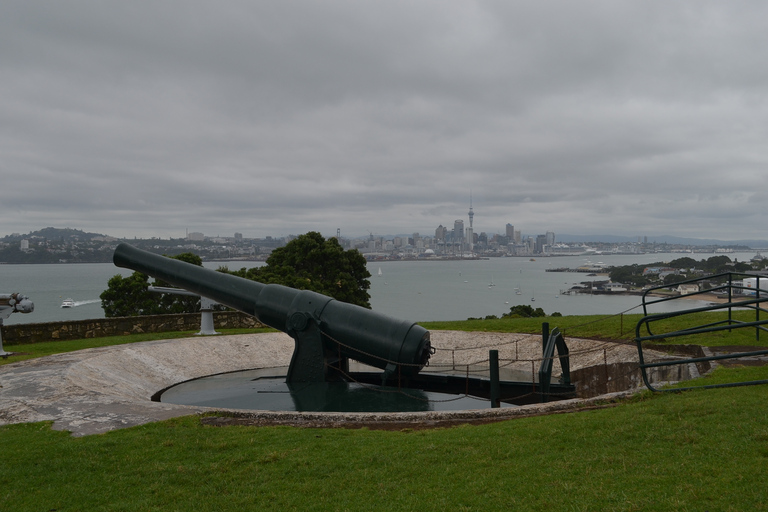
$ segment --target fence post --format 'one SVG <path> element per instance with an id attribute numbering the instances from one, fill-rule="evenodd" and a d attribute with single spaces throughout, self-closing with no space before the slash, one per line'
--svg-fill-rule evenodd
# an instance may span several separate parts
<path id="1" fill-rule="evenodd" d="M 490 380 L 490 399 L 492 408 L 500 408 L 500 389 L 499 366 L 499 355 L 498 350 L 489 350 L 490 372 L 489 371 Z"/>

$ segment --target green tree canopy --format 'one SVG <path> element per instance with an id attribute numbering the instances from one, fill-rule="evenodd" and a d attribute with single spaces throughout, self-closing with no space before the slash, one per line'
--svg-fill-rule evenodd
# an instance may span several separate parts
<path id="1" fill-rule="evenodd" d="M 671 261 L 667 266 L 678 269 L 688 269 L 696 267 L 697 263 L 696 260 L 690 257 L 682 257 L 684 258 L 679 258 Z"/>
<path id="2" fill-rule="evenodd" d="M 503 315 L 503 317 L 510 317 L 514 318 L 519 317 L 525 318 L 536 317 L 544 317 L 547 315 L 541 307 L 535 309 L 530 305 L 517 305 L 510 308 L 510 312 Z"/>
<path id="3" fill-rule="evenodd" d="M 150 284 L 148 275 L 135 271 L 131 276 L 125 277 L 119 274 L 112 277 L 108 282 L 108 287 L 100 296 L 102 308 L 106 317 L 136 316 L 145 315 L 191 313 L 199 311 L 199 298 L 188 296 L 156 293 L 148 290 Z M 172 257 L 175 259 L 202 266 L 202 261 L 200 257 L 192 253 L 183 253 Z M 166 287 L 169 284 L 156 279 L 152 285 Z"/>
<path id="4" fill-rule="evenodd" d="M 296 238 L 283 247 L 274 250 L 267 260 L 266 266 L 227 272 L 266 284 L 278 284 L 298 289 L 314 291 L 348 303 L 370 308 L 369 281 L 370 273 L 367 268 L 366 260 L 358 250 L 344 250 L 335 238 L 325 239 L 319 232 L 309 232 Z"/>

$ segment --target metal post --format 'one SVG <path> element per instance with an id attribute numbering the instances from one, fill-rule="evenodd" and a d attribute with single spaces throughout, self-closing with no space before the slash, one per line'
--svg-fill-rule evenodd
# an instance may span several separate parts
<path id="1" fill-rule="evenodd" d="M 4 318 L 0 317 L 0 357 L 6 357 L 12 353 L 6 352 L 4 351 L 2 343 L 2 335 L 3 319 Z"/>
<path id="2" fill-rule="evenodd" d="M 728 310 L 728 321 L 729 327 L 732 323 L 732 310 L 731 306 L 732 300 L 732 285 L 733 287 L 732 275 L 730 272 L 728 275 L 728 305 L 729 303 Z M 731 329 L 727 330 L 730 334 Z"/>
<path id="3" fill-rule="evenodd" d="M 548 341 L 550 333 L 549 324 L 548 322 L 543 322 L 542 325 L 542 354 L 546 348 Z"/>
<path id="4" fill-rule="evenodd" d="M 201 328 L 197 335 L 216 335 L 220 333 L 215 330 L 213 315 L 213 307 L 217 303 L 210 299 L 200 296 L 201 310 Z"/>
<path id="5" fill-rule="evenodd" d="M 490 399 L 492 408 L 500 408 L 500 390 L 499 367 L 499 357 L 498 350 L 489 350 L 490 372 Z"/>
<path id="6" fill-rule="evenodd" d="M 756 297 L 758 301 L 755 308 L 756 316 L 755 321 L 759 323 L 760 317 L 761 302 L 760 304 L 761 292 L 760 279 L 759 275 L 756 279 Z M 756 337 L 756 341 L 759 341 L 760 335 L 760 327 L 756 325 L 755 329 Z"/>

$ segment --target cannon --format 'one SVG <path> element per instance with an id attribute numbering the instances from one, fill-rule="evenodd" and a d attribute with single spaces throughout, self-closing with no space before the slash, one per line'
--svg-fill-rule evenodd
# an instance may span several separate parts
<path id="1" fill-rule="evenodd" d="M 414 323 L 396 319 L 356 305 L 341 302 L 322 294 L 306 290 L 299 290 L 276 284 L 266 284 L 215 271 L 141 250 L 124 243 L 115 248 L 113 259 L 115 265 L 141 272 L 252 316 L 265 325 L 287 333 L 296 341 L 286 380 L 288 383 L 325 382 L 344 379 L 348 372 L 348 360 L 352 359 L 383 370 L 383 381 L 392 376 L 407 378 L 416 375 L 427 364 L 432 353 L 429 331 Z"/>
<path id="2" fill-rule="evenodd" d="M 12 293 L 10 294 L 0 294 L 0 356 L 6 356 L 9 354 L 4 351 L 2 344 L 2 326 L 5 319 L 9 318 L 12 313 L 30 313 L 34 311 L 34 303 L 25 296 L 18 293 Z"/>

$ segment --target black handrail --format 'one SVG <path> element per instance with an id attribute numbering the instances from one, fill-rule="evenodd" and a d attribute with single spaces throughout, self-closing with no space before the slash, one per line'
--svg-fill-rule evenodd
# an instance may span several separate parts
<path id="1" fill-rule="evenodd" d="M 557 327 L 550 332 L 544 347 L 542 363 L 539 370 L 539 379 L 540 389 L 542 396 L 542 402 L 547 402 L 549 399 L 549 392 L 551 384 L 551 377 L 553 365 L 555 348 L 557 348 L 559 360 L 561 364 L 563 384 L 570 385 L 570 372 L 569 351 L 563 336 Z"/>
<path id="2" fill-rule="evenodd" d="M 674 284 L 689 284 L 722 279 L 727 283 L 705 290 L 701 290 L 681 295 L 649 299 L 649 294 L 670 286 L 657 286 L 645 290 L 642 297 L 644 317 L 637 322 L 635 340 L 637 345 L 641 372 L 646 387 L 652 391 L 678 391 L 692 389 L 743 386 L 747 385 L 766 384 L 768 380 L 762 380 L 659 390 L 653 387 L 650 382 L 646 370 L 649 368 L 756 356 L 768 354 L 768 350 L 761 350 L 704 357 L 681 359 L 652 363 L 645 363 L 642 342 L 713 332 L 754 327 L 758 342 L 761 331 L 768 332 L 768 317 L 760 317 L 761 312 L 768 313 L 768 309 L 761 307 L 762 303 L 768 302 L 768 289 L 761 289 L 760 280 L 768 281 L 768 276 L 750 273 L 728 272 L 683 281 Z M 655 304 L 708 293 L 725 289 L 729 302 L 671 312 L 649 314 L 648 307 Z M 728 309 L 728 318 L 683 329 L 661 333 L 654 333 L 651 327 L 652 322 L 698 313 L 724 310 Z M 734 319 L 732 313 L 734 308 L 755 311 L 755 320 L 750 322 Z M 734 291 L 738 295 L 743 295 L 745 291 L 754 292 L 756 298 L 734 301 Z M 756 285 L 754 289 L 743 285 L 743 277 L 756 278 Z M 641 327 L 645 327 L 647 335 L 641 336 Z M 734 280 L 734 276 L 741 276 L 740 284 Z"/>

